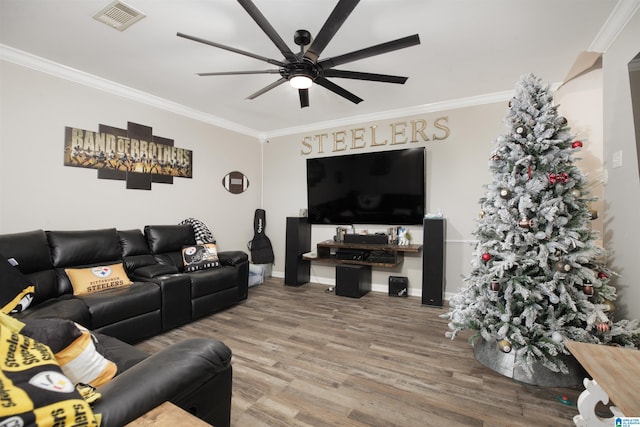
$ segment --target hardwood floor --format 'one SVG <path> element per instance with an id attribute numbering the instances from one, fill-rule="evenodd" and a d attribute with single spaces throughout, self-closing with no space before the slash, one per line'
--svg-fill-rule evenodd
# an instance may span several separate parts
<path id="1" fill-rule="evenodd" d="M 239 305 L 155 337 L 136 346 L 152 353 L 189 336 L 204 336 L 222 340 L 232 349 L 234 376 L 231 423 L 234 427 L 257 426 L 403 426 L 573 426 L 572 417 L 577 414 L 575 403 L 582 388 L 557 389 L 536 387 L 517 382 L 493 372 L 476 361 L 465 334 L 451 341 L 444 336 L 448 325 L 439 316 L 445 309 L 423 306 L 419 297 L 397 298 L 371 292 L 359 299 L 338 296 L 325 292 L 327 285 L 309 283 L 297 288 L 283 285 L 283 279 L 271 278 L 250 290 L 248 300 Z M 564 394 L 575 404 L 569 407 L 557 400 Z"/>

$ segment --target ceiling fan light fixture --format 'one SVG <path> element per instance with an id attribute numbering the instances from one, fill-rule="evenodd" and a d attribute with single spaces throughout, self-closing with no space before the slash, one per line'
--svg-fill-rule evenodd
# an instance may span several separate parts
<path id="1" fill-rule="evenodd" d="M 309 76 L 303 75 L 293 75 L 289 80 L 290 85 L 295 88 L 298 89 L 307 89 L 311 87 L 313 82 L 313 81 Z"/>

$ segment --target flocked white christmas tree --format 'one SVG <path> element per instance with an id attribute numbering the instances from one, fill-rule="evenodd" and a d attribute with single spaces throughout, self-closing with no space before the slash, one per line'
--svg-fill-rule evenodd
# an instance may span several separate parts
<path id="1" fill-rule="evenodd" d="M 493 343 L 504 352 L 517 351 L 520 356 L 515 362 L 530 375 L 535 362 L 555 372 L 568 373 L 561 356 L 568 353 L 564 344 L 565 340 L 636 347 L 640 346 L 640 332 L 637 321 L 613 321 L 612 315 L 615 308 L 616 290 L 609 282 L 614 273 L 605 266 L 605 250 L 596 244 L 598 236 L 590 227 L 591 216 L 590 203 L 595 199 L 590 196 L 586 177 L 575 163 L 583 142 L 574 140 L 566 119 L 559 115 L 548 85 L 543 85 L 539 78 L 530 74 L 522 77 L 516 87 L 516 95 L 509 103 L 509 109 L 505 121 L 509 131 L 497 138 L 489 163 L 492 179 L 483 198 L 475 234 L 477 241 L 473 255 L 472 270 L 460 291 L 451 299 L 449 312 L 442 316 L 449 319 L 449 337 L 454 338 L 463 328 L 475 331 L 471 341 L 480 338 Z"/>

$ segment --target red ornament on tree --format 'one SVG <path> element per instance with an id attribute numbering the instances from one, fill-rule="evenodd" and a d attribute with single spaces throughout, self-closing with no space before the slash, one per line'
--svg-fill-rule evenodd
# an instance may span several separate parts
<path id="1" fill-rule="evenodd" d="M 596 328 L 599 332 L 604 333 L 609 331 L 610 329 L 610 325 L 607 323 L 601 322 L 596 325 Z"/>
<path id="2" fill-rule="evenodd" d="M 582 141 L 574 141 L 572 144 L 572 148 L 579 148 L 583 147 L 583 145 Z"/>
<path id="3" fill-rule="evenodd" d="M 598 274 L 598 278 L 602 279 L 607 278 L 609 277 L 603 272 L 599 272 Z"/>
<path id="4" fill-rule="evenodd" d="M 487 253 L 483 253 L 481 258 L 482 258 L 483 261 L 487 262 L 491 260 L 492 258 L 491 254 Z"/>
<path id="5" fill-rule="evenodd" d="M 567 173 L 562 172 L 564 173 L 557 174 L 553 173 L 549 174 L 549 182 L 550 184 L 563 183 L 567 183 L 569 178 Z"/>

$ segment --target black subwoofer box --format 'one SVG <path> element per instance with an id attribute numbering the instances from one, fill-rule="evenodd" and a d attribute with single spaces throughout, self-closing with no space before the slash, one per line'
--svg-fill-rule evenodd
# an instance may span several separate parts
<path id="1" fill-rule="evenodd" d="M 336 286 L 335 291 L 336 295 L 357 298 L 359 298 L 367 293 L 371 290 L 371 267 L 366 265 L 349 265 L 345 264 L 336 266 Z"/>
<path id="2" fill-rule="evenodd" d="M 403 276 L 389 276 L 389 296 L 404 297 L 408 297 L 408 278 Z"/>

